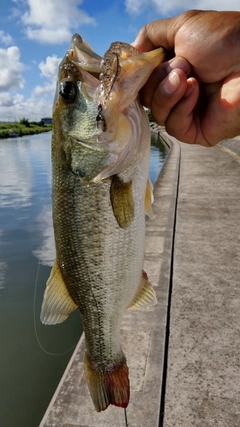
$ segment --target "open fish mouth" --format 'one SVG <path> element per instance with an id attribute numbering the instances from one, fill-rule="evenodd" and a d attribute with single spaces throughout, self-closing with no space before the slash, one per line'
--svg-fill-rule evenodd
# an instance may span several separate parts
<path id="1" fill-rule="evenodd" d="M 95 53 L 85 41 L 81 37 L 79 34 L 75 34 L 72 38 L 72 43 L 68 55 L 69 59 L 80 69 L 86 71 L 94 77 L 98 79 L 100 84 L 97 100 L 101 103 L 101 102 L 105 103 L 110 98 L 114 83 L 120 79 L 121 75 L 122 65 L 124 61 L 134 56 L 139 55 L 141 56 L 135 48 L 129 44 L 122 42 L 115 42 L 110 45 L 110 47 L 102 57 Z M 99 109 L 99 116 L 101 119 L 101 109 Z M 127 67 L 129 69 L 129 63 Z"/>
<path id="2" fill-rule="evenodd" d="M 93 75 L 94 77 L 99 78 L 101 70 L 101 62 L 103 58 L 92 50 L 88 44 L 84 41 L 80 35 L 76 33 L 72 36 L 71 45 L 68 54 L 70 60 L 77 66 Z"/>
<path id="3" fill-rule="evenodd" d="M 64 120 L 64 127 L 63 131 L 74 144 L 78 153 L 78 159 L 74 164 L 70 161 L 74 174 L 80 170 L 79 176 L 86 182 L 98 182 L 119 172 L 124 168 L 128 167 L 133 158 L 137 156 L 137 143 L 141 125 L 137 111 L 133 106 L 138 97 L 138 92 L 146 82 L 154 68 L 164 60 L 164 50 L 160 48 L 150 52 L 140 53 L 132 46 L 123 42 L 113 42 L 103 56 L 96 54 L 84 40 L 76 33 L 72 38 L 70 47 L 59 68 L 59 77 L 55 100 L 54 110 L 60 109 L 61 120 Z M 79 167 L 80 157 L 82 165 L 84 162 L 84 171 Z M 99 161 L 97 156 L 98 152 L 100 156 Z M 89 173 L 85 173 L 88 168 Z"/>
<path id="4" fill-rule="evenodd" d="M 153 69 L 163 61 L 165 55 L 162 47 L 149 52 L 139 53 L 136 48 L 129 44 L 124 42 L 114 42 L 106 52 L 103 57 L 94 52 L 88 44 L 84 41 L 80 35 L 76 33 L 72 38 L 70 47 L 64 61 L 69 60 L 71 64 L 76 66 L 76 67 L 84 79 L 94 86 L 99 85 L 97 101 L 102 104 L 109 100 L 112 92 L 113 87 L 115 82 L 118 82 L 123 92 L 127 86 L 134 84 L 135 91 L 134 92 L 136 98 L 136 92 L 144 85 Z"/>

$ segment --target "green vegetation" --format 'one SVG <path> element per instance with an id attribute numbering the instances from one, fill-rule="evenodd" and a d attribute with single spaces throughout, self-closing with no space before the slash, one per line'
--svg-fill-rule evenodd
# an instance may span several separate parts
<path id="1" fill-rule="evenodd" d="M 148 118 L 151 130 L 158 131 L 161 129 L 161 130 L 165 130 L 165 127 L 157 124 L 155 121 L 154 116 L 153 118 L 152 113 L 150 109 L 146 110 L 146 111 Z"/>
<path id="2" fill-rule="evenodd" d="M 149 122 L 155 122 L 153 117 L 152 114 L 152 113 L 150 109 L 146 110 L 147 115 L 149 120 Z"/>
<path id="3" fill-rule="evenodd" d="M 12 122 L 0 123 L 0 138 L 6 138 L 19 136 L 19 137 L 27 135 L 31 135 L 50 131 L 52 130 L 52 125 L 50 124 L 45 124 L 41 121 L 37 122 L 31 122 L 27 119 L 23 117 L 19 122 Z"/>

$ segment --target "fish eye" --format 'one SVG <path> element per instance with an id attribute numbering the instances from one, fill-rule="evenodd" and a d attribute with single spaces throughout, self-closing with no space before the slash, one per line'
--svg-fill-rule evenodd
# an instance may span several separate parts
<path id="1" fill-rule="evenodd" d="M 59 93 L 65 101 L 72 101 L 75 99 L 77 91 L 76 86 L 72 81 L 67 80 L 61 82 L 60 85 Z"/>

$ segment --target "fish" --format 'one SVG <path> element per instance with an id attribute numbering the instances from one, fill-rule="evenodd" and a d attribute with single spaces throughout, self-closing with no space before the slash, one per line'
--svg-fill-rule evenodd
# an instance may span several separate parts
<path id="1" fill-rule="evenodd" d="M 138 53 L 134 47 L 122 42 L 114 42 L 103 56 L 96 54 L 79 34 L 74 34 L 69 49 L 60 64 L 53 108 L 52 153 L 52 198 L 53 222 L 56 251 L 56 259 L 45 288 L 40 318 L 43 324 L 55 324 L 63 322 L 74 310 L 79 308 L 85 335 L 85 373 L 91 397 L 96 411 L 101 412 L 111 404 L 126 409 L 130 398 L 129 374 L 126 358 L 121 346 L 120 332 L 123 315 L 126 309 L 136 309 L 144 305 L 156 304 L 156 294 L 143 269 L 145 232 L 145 213 L 151 216 L 152 188 L 149 177 L 150 141 L 150 128 L 146 112 L 140 103 L 138 93 L 152 72 L 164 60 L 164 49 L 160 48 L 146 53 Z"/>

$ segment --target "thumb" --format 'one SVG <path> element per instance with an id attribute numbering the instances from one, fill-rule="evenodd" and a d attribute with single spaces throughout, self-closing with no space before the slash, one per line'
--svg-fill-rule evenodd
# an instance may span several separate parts
<path id="1" fill-rule="evenodd" d="M 143 27 L 139 32 L 135 40 L 132 44 L 139 52 L 148 51 L 152 50 L 158 47 L 162 47 L 171 52 L 174 48 L 175 38 L 175 34 L 180 24 L 181 19 L 177 18 L 169 18 L 161 20 L 154 21 L 149 23 Z"/>
<path id="2" fill-rule="evenodd" d="M 148 36 L 147 29 L 147 25 L 141 29 L 136 38 L 131 44 L 131 45 L 137 49 L 139 53 L 143 52 L 147 52 L 152 50 L 156 48 L 156 47 L 151 41 Z"/>

